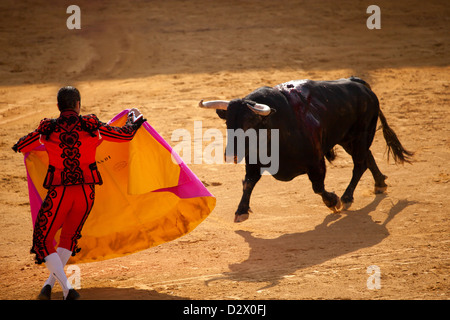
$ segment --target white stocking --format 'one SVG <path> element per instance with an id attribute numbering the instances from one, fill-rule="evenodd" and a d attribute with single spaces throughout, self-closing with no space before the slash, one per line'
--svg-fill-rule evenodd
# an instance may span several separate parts
<path id="1" fill-rule="evenodd" d="M 59 256 L 57 253 L 53 253 L 45 257 L 45 264 L 51 273 L 58 281 L 61 286 L 63 290 L 64 298 L 66 297 L 69 291 L 72 287 L 65 274 L 63 265 Z"/>
<path id="2" fill-rule="evenodd" d="M 56 251 L 57 251 L 59 257 L 62 263 L 63 267 L 66 265 L 71 256 L 72 252 L 64 248 L 58 247 Z M 56 280 L 54 276 L 50 273 L 50 275 L 49 277 L 44 284 L 45 287 L 45 285 L 49 285 L 53 288 L 54 285 Z"/>

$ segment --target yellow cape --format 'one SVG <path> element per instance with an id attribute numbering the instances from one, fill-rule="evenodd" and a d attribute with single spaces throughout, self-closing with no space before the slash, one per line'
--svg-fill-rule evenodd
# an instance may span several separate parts
<path id="1" fill-rule="evenodd" d="M 82 250 L 70 259 L 69 263 L 97 261 L 126 255 L 170 241 L 186 234 L 194 229 L 211 213 L 215 206 L 216 199 L 157 132 L 146 121 L 130 142 L 118 143 L 103 141 L 97 149 L 96 160 L 103 179 L 103 184 L 96 187 L 96 196 L 93 208 L 81 232 L 82 237 L 77 244 Z M 47 191 L 42 186 L 48 164 L 48 156 L 42 145 L 26 154 L 25 161 L 28 177 L 28 183 L 33 225 L 38 211 Z M 121 126 L 125 124 L 128 110 L 124 110 L 110 121 L 110 125 Z"/>

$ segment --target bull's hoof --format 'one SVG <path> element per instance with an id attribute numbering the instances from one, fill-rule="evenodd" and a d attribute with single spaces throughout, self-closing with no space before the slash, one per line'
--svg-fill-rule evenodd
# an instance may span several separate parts
<path id="1" fill-rule="evenodd" d="M 235 217 L 234 222 L 237 223 L 242 222 L 248 219 L 249 218 L 249 214 L 253 212 L 252 211 L 249 207 L 246 207 L 242 208 L 238 208 L 238 209 L 235 213 Z"/>
<path id="2" fill-rule="evenodd" d="M 382 175 L 382 179 L 376 179 L 375 183 L 374 192 L 376 194 L 381 194 L 386 192 L 388 186 L 385 182 L 385 181 L 388 177 L 384 175 Z"/>
<path id="3" fill-rule="evenodd" d="M 374 191 L 375 194 L 381 194 L 386 192 L 387 190 L 387 186 L 383 186 L 381 187 L 375 186 Z"/>
<path id="4" fill-rule="evenodd" d="M 351 206 L 353 202 L 342 202 L 342 209 L 343 211 L 347 211 Z"/>
<path id="5" fill-rule="evenodd" d="M 339 213 L 341 210 L 343 206 L 342 207 L 342 203 L 340 199 L 338 197 L 338 200 L 335 206 L 328 207 L 329 209 L 333 211 L 333 213 Z"/>
<path id="6" fill-rule="evenodd" d="M 246 213 L 242 214 L 236 214 L 235 217 L 234 221 L 235 223 L 239 223 L 244 221 L 248 219 L 249 217 L 249 213 Z"/>

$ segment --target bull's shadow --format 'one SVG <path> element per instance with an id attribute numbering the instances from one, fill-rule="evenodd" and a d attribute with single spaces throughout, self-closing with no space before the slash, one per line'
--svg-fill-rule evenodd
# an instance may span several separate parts
<path id="1" fill-rule="evenodd" d="M 407 200 L 400 200 L 392 207 L 384 221 L 374 221 L 369 215 L 387 195 L 376 195 L 374 200 L 364 208 L 339 214 L 331 214 L 326 217 L 323 222 L 310 231 L 286 234 L 274 239 L 265 239 L 254 237 L 251 232 L 239 230 L 235 232 L 243 237 L 249 245 L 250 251 L 248 259 L 239 263 L 229 265 L 230 272 L 226 273 L 221 277 L 207 281 L 226 280 L 269 283 L 265 288 L 275 286 L 283 277 L 301 269 L 320 264 L 329 260 L 359 249 L 374 246 L 390 235 L 386 226 L 392 219 L 406 207 L 415 203 Z"/>

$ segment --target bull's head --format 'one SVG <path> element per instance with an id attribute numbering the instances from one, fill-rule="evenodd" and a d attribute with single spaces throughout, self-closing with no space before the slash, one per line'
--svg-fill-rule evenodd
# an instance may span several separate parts
<path id="1" fill-rule="evenodd" d="M 241 161 L 243 157 L 249 154 L 249 149 L 257 148 L 257 140 L 256 133 L 258 129 L 262 128 L 265 118 L 275 111 L 267 105 L 258 103 L 247 99 L 236 99 L 231 101 L 217 100 L 204 102 L 202 99 L 198 105 L 203 108 L 214 109 L 220 118 L 226 120 L 227 130 L 227 146 L 225 152 L 225 161 L 237 163 Z M 246 144 L 245 140 L 248 140 Z"/>

